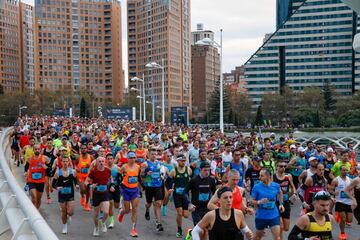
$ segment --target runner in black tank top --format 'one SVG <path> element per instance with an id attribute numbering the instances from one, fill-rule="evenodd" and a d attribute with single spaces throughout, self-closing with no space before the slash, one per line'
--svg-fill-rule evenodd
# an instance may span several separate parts
<path id="1" fill-rule="evenodd" d="M 242 234 L 237 226 L 235 219 L 234 213 L 234 209 L 231 209 L 231 215 L 229 219 L 225 220 L 221 219 L 219 211 L 219 209 L 216 209 L 215 212 L 216 216 L 214 224 L 211 230 L 209 230 L 209 240 L 220 240 L 218 239 L 227 240 L 240 240 L 244 239 Z"/>

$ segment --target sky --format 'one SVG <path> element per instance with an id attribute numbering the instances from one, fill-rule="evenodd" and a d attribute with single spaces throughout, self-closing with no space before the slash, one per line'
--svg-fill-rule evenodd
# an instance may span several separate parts
<path id="1" fill-rule="evenodd" d="M 262 44 L 265 34 L 275 31 L 276 21 L 276 7 L 275 0 L 224 0 L 220 1 L 216 0 L 189 0 L 191 3 L 191 14 L 192 30 L 196 30 L 196 24 L 200 23 L 204 24 L 204 29 L 215 31 L 215 40 L 220 43 L 220 29 L 223 29 L 223 72 L 228 72 L 232 69 L 245 63 L 251 56 Z M 122 6 L 123 44 L 123 67 L 127 75 L 127 56 L 126 21 L 126 0 L 121 1 Z M 34 0 L 24 0 L 24 2 L 34 5 Z"/>

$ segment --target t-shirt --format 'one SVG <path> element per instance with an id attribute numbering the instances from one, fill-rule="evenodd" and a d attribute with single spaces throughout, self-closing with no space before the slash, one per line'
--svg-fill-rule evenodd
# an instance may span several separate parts
<path id="1" fill-rule="evenodd" d="M 268 199 L 267 203 L 259 205 L 257 210 L 256 213 L 256 218 L 259 219 L 272 219 L 278 217 L 279 217 L 279 212 L 277 206 L 276 207 L 277 196 L 280 192 L 280 186 L 278 183 L 272 182 L 267 186 L 263 183 L 262 182 L 255 185 L 252 190 L 251 193 L 252 198 L 256 200 L 260 200 L 264 198 Z"/>
<path id="2" fill-rule="evenodd" d="M 91 179 L 92 179 L 93 183 L 98 185 L 95 189 L 94 187 L 94 192 L 98 193 L 99 194 L 106 194 L 107 192 L 107 187 L 106 188 L 104 187 L 102 186 L 107 186 L 108 182 L 111 175 L 111 171 L 109 168 L 105 168 L 104 171 L 99 171 L 95 166 L 95 168 L 91 170 L 88 177 Z M 105 188 L 105 190 L 103 189 Z"/>
<path id="3" fill-rule="evenodd" d="M 344 163 L 343 161 L 339 161 L 335 163 L 331 170 L 336 178 L 337 177 L 340 175 L 340 170 L 342 166 L 347 166 L 350 171 L 351 167 L 351 163 L 347 162 Z"/>
<path id="4" fill-rule="evenodd" d="M 198 176 L 191 179 L 186 188 L 185 191 L 186 195 L 190 190 L 191 192 L 191 203 L 196 206 L 196 210 L 207 210 L 207 205 L 213 194 L 215 193 L 216 189 L 216 183 L 214 178 L 210 177 L 202 178 Z"/>

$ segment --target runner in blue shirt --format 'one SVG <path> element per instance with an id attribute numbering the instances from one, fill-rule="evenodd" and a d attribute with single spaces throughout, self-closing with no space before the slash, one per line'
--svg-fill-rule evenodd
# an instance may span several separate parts
<path id="1" fill-rule="evenodd" d="M 264 236 L 264 232 L 265 228 L 270 227 L 274 240 L 280 239 L 280 218 L 279 211 L 284 212 L 283 200 L 283 196 L 278 183 L 272 182 L 271 173 L 269 169 L 264 169 L 260 171 L 260 178 L 261 182 L 255 185 L 252 190 L 251 195 L 251 203 L 257 207 L 256 215 L 255 220 L 256 230 L 256 239 L 260 239 Z M 279 209 L 278 209 L 276 205 L 276 201 L 279 201 Z"/>

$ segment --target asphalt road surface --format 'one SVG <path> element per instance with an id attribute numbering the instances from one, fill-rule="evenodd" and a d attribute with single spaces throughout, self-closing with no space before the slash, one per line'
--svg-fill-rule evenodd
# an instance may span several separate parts
<path id="1" fill-rule="evenodd" d="M 76 193 L 76 203 L 74 216 L 72 217 L 72 221 L 68 228 L 68 234 L 66 235 L 61 234 L 62 227 L 59 209 L 57 202 L 57 191 L 52 192 L 53 204 L 45 204 L 46 197 L 43 196 L 40 212 L 60 239 L 69 239 L 84 240 L 95 239 L 92 235 L 93 230 L 92 211 L 89 213 L 84 211 L 79 202 L 79 192 Z M 157 232 L 155 229 L 154 215 L 151 208 L 151 221 L 146 221 L 144 217 L 145 210 L 143 197 L 140 202 L 139 206 L 137 230 L 139 235 L 138 239 L 154 240 L 177 239 L 175 235 L 177 230 L 176 221 L 176 215 L 174 206 L 172 202 L 169 203 L 167 211 L 167 216 L 163 217 L 164 232 Z M 134 239 L 129 235 L 131 228 L 131 220 L 130 215 L 126 215 L 122 224 L 118 224 L 117 220 L 114 229 L 108 229 L 108 233 L 102 233 L 100 230 L 100 237 L 97 239 Z M 347 227 L 346 231 L 348 235 L 348 240 L 360 240 L 360 225 L 354 220 L 351 227 Z M 13 173 L 21 186 L 24 186 L 22 167 L 17 167 L 12 164 Z M 291 228 L 295 223 L 296 219 L 299 217 L 300 209 L 300 204 L 298 203 L 292 206 L 291 219 Z M 246 219 L 249 227 L 255 232 L 254 216 L 247 216 Z M 183 220 L 183 229 L 192 228 L 191 216 L 190 219 Z M 339 232 L 339 228 L 336 224 L 334 227 L 333 236 L 338 240 Z M 265 240 L 272 240 L 270 230 L 266 230 Z M 8 239 L 3 236 L 0 236 L 0 239 Z M 285 234 L 284 239 L 287 239 L 287 234 Z"/>

